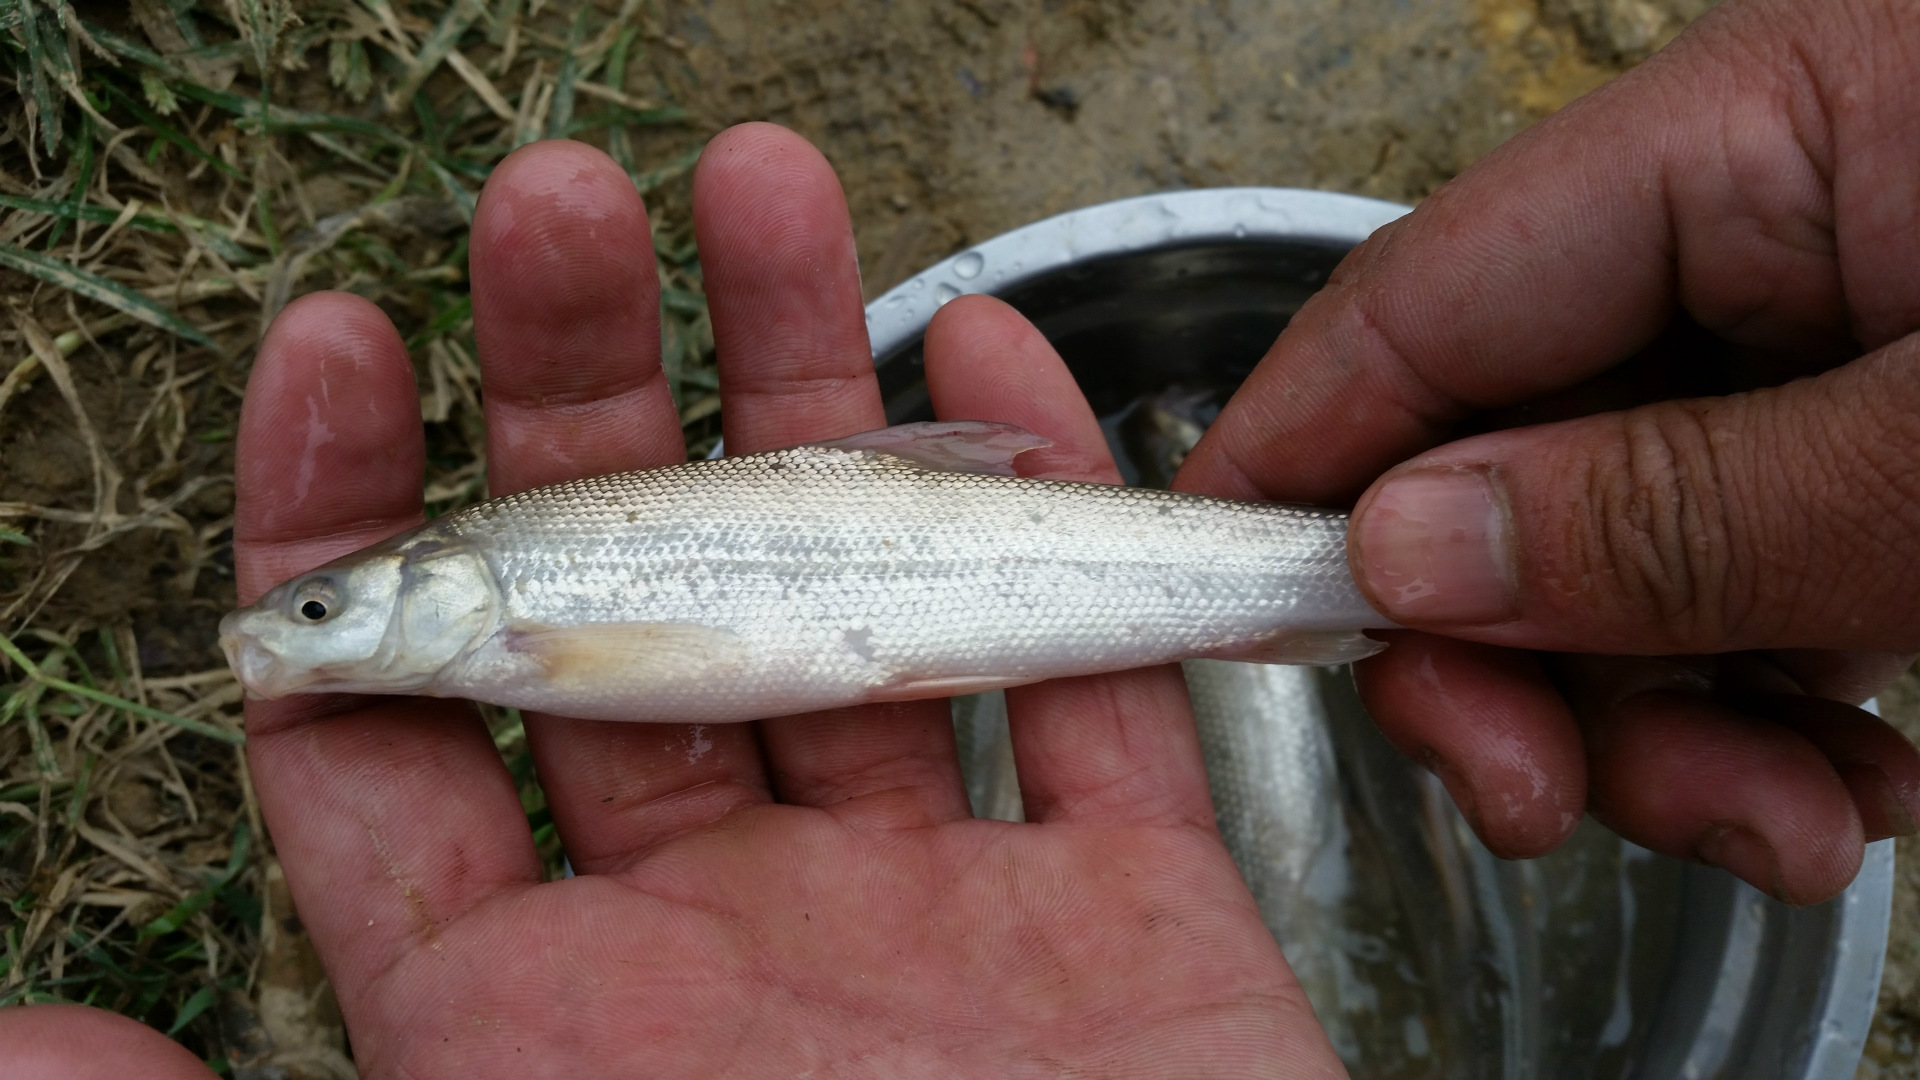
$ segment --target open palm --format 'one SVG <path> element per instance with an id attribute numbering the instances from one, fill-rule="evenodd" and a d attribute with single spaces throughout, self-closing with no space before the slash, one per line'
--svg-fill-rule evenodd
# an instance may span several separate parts
<path id="1" fill-rule="evenodd" d="M 1205 779 L 1177 668 L 1034 685 L 1009 693 L 1017 765 L 1031 825 L 971 819 L 944 701 L 915 702 L 708 728 L 526 717 L 527 735 L 577 878 L 545 883 L 512 783 L 475 711 L 463 702 L 323 696 L 249 703 L 250 762 L 279 855 L 346 1014 L 357 1061 L 367 1077 L 608 1076 L 1337 1076 L 1341 1071 L 1214 830 Z M 623 173 L 589 147 L 550 142 L 518 151 L 490 179 L 474 227 L 471 262 L 494 492 L 681 459 L 680 429 L 659 363 L 658 287 L 646 214 Z M 695 173 L 696 220 L 720 357 L 728 448 L 745 453 L 882 427 L 845 204 L 827 163 L 797 135 L 756 124 L 716 138 Z M 400 339 L 378 309 L 350 296 L 323 293 L 289 306 L 264 341 L 241 422 L 236 553 L 243 602 L 289 576 L 420 522 L 423 445 L 413 373 Z M 1022 319 L 995 301 L 970 297 L 943 310 L 927 340 L 927 380 L 942 416 L 1016 422 L 1056 443 L 1022 458 L 1023 472 L 1059 478 L 1115 480 L 1097 425 L 1058 358 Z"/>

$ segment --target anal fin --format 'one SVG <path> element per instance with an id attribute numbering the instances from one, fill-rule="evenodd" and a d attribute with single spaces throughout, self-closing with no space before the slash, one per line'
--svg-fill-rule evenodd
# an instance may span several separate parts
<path id="1" fill-rule="evenodd" d="M 1249 643 L 1245 643 L 1203 654 L 1205 658 L 1252 663 L 1328 666 L 1349 663 L 1374 655 L 1388 647 L 1386 643 L 1370 638 L 1358 630 L 1283 632 Z"/>

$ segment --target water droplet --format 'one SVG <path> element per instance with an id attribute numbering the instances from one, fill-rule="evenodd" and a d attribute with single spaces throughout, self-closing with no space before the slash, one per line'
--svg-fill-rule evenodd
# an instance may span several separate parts
<path id="1" fill-rule="evenodd" d="M 984 257 L 977 252 L 968 252 L 955 260 L 952 268 L 955 275 L 963 279 L 971 279 L 977 277 L 984 268 Z"/>
<path id="2" fill-rule="evenodd" d="M 925 282 L 923 278 L 916 277 L 910 281 L 910 287 L 917 291 L 925 288 Z"/>
<path id="3" fill-rule="evenodd" d="M 937 305 L 943 305 L 961 295 L 960 290 L 949 283 L 941 283 L 936 288 L 934 293 Z"/>
<path id="4" fill-rule="evenodd" d="M 1244 223 L 1236 222 L 1233 227 L 1233 235 L 1237 238 L 1246 238 L 1248 230 Z"/>

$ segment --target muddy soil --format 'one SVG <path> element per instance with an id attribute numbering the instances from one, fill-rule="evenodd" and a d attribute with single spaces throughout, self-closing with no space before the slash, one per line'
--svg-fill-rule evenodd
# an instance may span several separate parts
<path id="1" fill-rule="evenodd" d="M 971 0 L 875 4 L 858 0 L 670 0 L 661 11 L 671 38 L 649 58 L 663 91 L 692 111 L 702 132 L 744 119 L 770 119 L 796 128 L 820 145 L 837 167 L 849 196 L 870 297 L 959 248 L 1019 225 L 1089 203 L 1167 189 L 1242 184 L 1301 186 L 1414 202 L 1519 130 L 1646 55 L 1709 5 L 1703 0 L 1261 0 Z"/>

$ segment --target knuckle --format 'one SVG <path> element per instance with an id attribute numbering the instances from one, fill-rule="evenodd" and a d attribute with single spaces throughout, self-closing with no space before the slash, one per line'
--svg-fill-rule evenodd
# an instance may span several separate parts
<path id="1" fill-rule="evenodd" d="M 1653 633 L 1650 651 L 1687 651 L 1713 647 L 1740 634 L 1748 618 L 1748 592 L 1731 542 L 1729 439 L 1713 425 L 1710 402 L 1666 402 L 1618 413 L 1617 451 L 1589 459 L 1586 477 L 1590 522 L 1576 559 L 1593 589 L 1632 623 Z"/>

